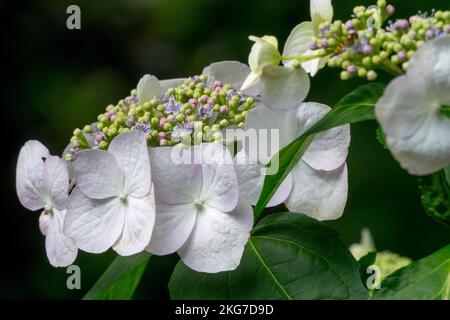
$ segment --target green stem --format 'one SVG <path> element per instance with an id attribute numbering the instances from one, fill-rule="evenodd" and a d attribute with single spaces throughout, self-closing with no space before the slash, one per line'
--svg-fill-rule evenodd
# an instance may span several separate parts
<path id="1" fill-rule="evenodd" d="M 399 67 L 390 61 L 387 61 L 382 68 L 385 71 L 395 76 L 403 75 L 404 73 L 404 71 Z"/>
<path id="2" fill-rule="evenodd" d="M 441 109 L 441 113 L 445 116 L 449 118 L 450 118 L 450 106 L 442 106 Z"/>
<path id="3" fill-rule="evenodd" d="M 312 55 L 310 56 L 285 56 L 287 57 L 282 56 L 281 59 L 282 60 L 296 60 L 302 62 L 313 60 L 318 58 L 322 58 L 324 56 L 320 55 Z"/>

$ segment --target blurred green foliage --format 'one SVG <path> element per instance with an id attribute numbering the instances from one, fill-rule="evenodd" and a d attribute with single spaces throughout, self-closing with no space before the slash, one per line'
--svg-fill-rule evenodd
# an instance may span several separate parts
<path id="1" fill-rule="evenodd" d="M 1 129 L 3 143 L 9 146 L 1 152 L 2 162 L 6 168 L 1 188 L 4 201 L 2 220 L 4 227 L 0 244 L 2 255 L 0 279 L 0 298 L 39 298 L 64 299 L 81 298 L 107 267 L 114 255 L 111 251 L 102 255 L 80 254 L 76 262 L 82 269 L 82 291 L 67 291 L 65 269 L 55 269 L 50 266 L 45 255 L 44 240 L 38 229 L 38 214 L 32 213 L 21 207 L 15 194 L 15 164 L 20 147 L 28 139 L 40 139 L 53 153 L 60 154 L 68 142 L 74 128 L 91 121 L 109 104 L 127 95 L 144 73 L 151 73 L 162 79 L 198 74 L 209 63 L 221 60 L 235 60 L 246 61 L 251 45 L 247 38 L 251 34 L 260 35 L 271 34 L 277 36 L 282 45 L 293 27 L 301 21 L 309 20 L 309 0 L 168 0 L 92 1 L 42 0 L 38 1 L 4 2 L 6 29 L 2 47 L 2 60 L 5 64 L 3 106 L 7 113 L 6 122 Z M 376 139 L 377 123 L 361 123 L 352 127 L 352 145 L 348 161 L 350 190 L 347 208 L 343 218 L 329 224 L 340 231 L 343 241 L 347 244 L 359 241 L 361 228 L 366 227 L 372 231 L 378 250 L 388 249 L 414 259 L 426 256 L 447 244 L 450 239 L 448 230 L 425 215 L 421 206 L 417 178 L 407 175 Z M 136 298 L 168 298 L 166 287 L 172 269 L 177 259 L 173 255 L 152 260 L 137 291 Z M 309 100 L 332 105 L 362 82 L 358 80 L 341 82 L 337 70 L 323 70 L 313 80 Z M 400 0 L 391 2 L 398 8 L 395 17 L 406 17 L 420 10 L 429 12 L 433 8 L 450 9 L 450 2 L 441 0 Z M 335 17 L 342 20 L 349 17 L 355 5 L 369 5 L 376 1 L 335 0 Z M 66 26 L 66 7 L 71 4 L 80 5 L 82 15 L 82 30 L 68 30 Z M 388 76 L 381 80 L 390 81 Z"/>

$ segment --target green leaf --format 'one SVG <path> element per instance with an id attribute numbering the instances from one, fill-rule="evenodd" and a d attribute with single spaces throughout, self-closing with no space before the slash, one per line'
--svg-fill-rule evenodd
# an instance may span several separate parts
<path id="1" fill-rule="evenodd" d="M 450 186 L 450 166 L 444 169 L 444 170 L 447 182 L 447 185 Z"/>
<path id="2" fill-rule="evenodd" d="M 381 145 L 382 144 L 385 149 L 389 149 L 388 148 L 386 141 L 386 137 L 384 133 L 383 132 L 381 127 L 378 127 L 376 132 L 377 138 Z"/>
<path id="3" fill-rule="evenodd" d="M 255 227 L 238 268 L 233 271 L 214 274 L 198 273 L 188 268 L 180 261 L 176 267 L 169 284 L 170 295 L 174 299 L 282 299 L 286 300 L 297 299 L 367 299 L 367 292 L 360 281 L 359 266 L 344 244 L 337 237 L 337 232 L 321 223 L 302 214 L 290 213 L 276 213 L 265 218 Z"/>
<path id="4" fill-rule="evenodd" d="M 371 275 L 367 273 L 368 268 L 372 265 L 374 265 L 377 257 L 377 252 L 369 252 L 369 253 L 361 258 L 358 262 L 359 262 L 360 270 L 360 277 L 362 282 L 367 289 L 367 279 Z"/>
<path id="5" fill-rule="evenodd" d="M 128 257 L 117 256 L 108 268 L 88 293 L 84 296 L 83 300 L 130 300 L 133 296 L 135 290 L 141 279 L 151 255 L 145 252 L 144 252 Z"/>
<path id="6" fill-rule="evenodd" d="M 298 162 L 306 151 L 313 139 L 315 134 L 332 128 L 351 123 L 355 123 L 363 121 L 375 119 L 374 110 L 374 106 L 383 93 L 385 85 L 377 83 L 371 83 L 360 87 L 343 98 L 329 113 L 306 132 L 283 149 L 278 153 L 279 165 L 279 171 L 274 175 L 270 175 L 266 176 L 261 196 L 256 206 L 254 211 L 256 219 L 260 217 L 263 211 L 275 192 L 286 177 Z"/>
<path id="7" fill-rule="evenodd" d="M 423 177 L 419 179 L 419 188 L 421 192 L 421 201 L 427 215 L 445 226 L 450 227 L 450 187 L 447 182 L 446 173 L 442 170 L 429 176 Z"/>
<path id="8" fill-rule="evenodd" d="M 374 291 L 372 298 L 377 299 L 404 300 L 449 300 L 450 294 L 450 244 L 432 255 L 418 261 L 414 262 L 407 266 L 396 271 L 386 278 L 381 284 L 381 289 Z"/>

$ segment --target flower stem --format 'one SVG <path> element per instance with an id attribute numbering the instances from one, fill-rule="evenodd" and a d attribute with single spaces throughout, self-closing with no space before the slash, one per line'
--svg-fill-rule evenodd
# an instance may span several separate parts
<path id="1" fill-rule="evenodd" d="M 281 60 L 296 60 L 300 62 L 303 62 L 313 60 L 318 58 L 322 58 L 324 56 L 320 55 L 312 55 L 308 56 L 283 56 L 282 55 Z"/>
<path id="2" fill-rule="evenodd" d="M 441 109 L 441 114 L 442 114 L 448 118 L 450 118 L 450 106 L 442 106 Z"/>

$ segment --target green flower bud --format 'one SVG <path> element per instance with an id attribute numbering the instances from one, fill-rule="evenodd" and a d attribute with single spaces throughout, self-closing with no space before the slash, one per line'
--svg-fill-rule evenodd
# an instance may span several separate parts
<path id="1" fill-rule="evenodd" d="M 358 71 L 358 76 L 362 78 L 366 78 L 367 76 L 367 70 L 364 68 L 359 68 Z"/>
<path id="2" fill-rule="evenodd" d="M 118 129 L 118 133 L 121 134 L 127 132 L 131 131 L 129 130 L 131 129 L 127 128 L 122 127 Z"/>
<path id="3" fill-rule="evenodd" d="M 372 59 L 369 57 L 364 57 L 362 61 L 363 65 L 366 67 L 370 68 L 372 65 Z"/>
<path id="4" fill-rule="evenodd" d="M 378 0 L 377 2 L 377 6 L 381 8 L 382 9 L 384 9 L 387 5 L 386 0 Z"/>
<path id="5" fill-rule="evenodd" d="M 172 124 L 168 123 L 165 123 L 163 127 L 163 130 L 167 132 L 168 131 L 172 131 L 173 127 L 172 128 Z"/>
<path id="6" fill-rule="evenodd" d="M 152 107 L 150 102 L 145 102 L 143 105 L 143 109 L 146 111 L 151 111 L 151 109 Z"/>
<path id="7" fill-rule="evenodd" d="M 73 135 L 78 138 L 84 138 L 83 132 L 78 128 L 73 131 Z"/>
<path id="8" fill-rule="evenodd" d="M 103 140 L 99 142 L 98 146 L 100 149 L 105 150 L 107 149 L 109 144 L 105 141 Z"/>
<path id="9" fill-rule="evenodd" d="M 160 119 L 158 117 L 155 117 L 151 118 L 151 123 L 153 127 L 155 127 L 159 125 Z"/>
<path id="10" fill-rule="evenodd" d="M 183 122 L 185 119 L 185 115 L 181 113 L 176 116 L 176 120 L 179 122 Z"/>
<path id="11" fill-rule="evenodd" d="M 350 79 L 351 76 L 349 72 L 346 71 L 342 71 L 340 74 L 340 78 L 345 81 Z"/>
<path id="12" fill-rule="evenodd" d="M 88 125 L 86 125 L 83 129 L 84 132 L 89 134 L 93 133 L 93 129 L 92 126 Z"/>
<path id="13" fill-rule="evenodd" d="M 367 78 L 369 81 L 373 81 L 377 79 L 378 76 L 376 72 L 372 70 L 370 70 L 367 74 Z"/>
<path id="14" fill-rule="evenodd" d="M 382 61 L 380 57 L 376 55 L 372 57 L 372 60 L 373 64 L 377 65 L 381 64 L 381 60 Z"/>
<path id="15" fill-rule="evenodd" d="M 222 128 L 224 128 L 228 126 L 229 124 L 229 122 L 225 119 L 224 119 L 220 121 L 219 124 Z"/>

